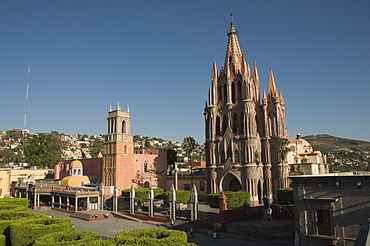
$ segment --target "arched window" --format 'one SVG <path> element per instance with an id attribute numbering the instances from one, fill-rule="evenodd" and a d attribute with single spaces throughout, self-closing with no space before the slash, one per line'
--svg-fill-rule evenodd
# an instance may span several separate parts
<path id="1" fill-rule="evenodd" d="M 216 135 L 220 135 L 221 128 L 220 123 L 220 117 L 218 116 L 216 116 Z"/>
<path id="2" fill-rule="evenodd" d="M 242 99 L 242 85 L 240 81 L 238 83 L 237 90 L 238 100 L 241 101 L 242 101 L 243 97 Z"/>
<path id="3" fill-rule="evenodd" d="M 200 182 L 200 191 L 204 191 L 205 189 L 204 185 L 204 181 L 202 179 Z"/>
<path id="4" fill-rule="evenodd" d="M 222 102 L 222 88 L 220 84 L 218 87 L 218 101 L 221 102 Z"/>
<path id="5" fill-rule="evenodd" d="M 223 100 L 224 103 L 228 103 L 228 99 L 227 94 L 228 94 L 227 91 L 227 86 L 228 85 L 224 84 L 224 88 L 223 91 L 224 95 Z"/>
<path id="6" fill-rule="evenodd" d="M 244 126 L 244 114 L 242 111 L 240 115 L 240 119 L 239 121 L 240 129 L 239 134 L 244 135 L 245 135 Z"/>
<path id="7" fill-rule="evenodd" d="M 144 172 L 148 172 L 148 164 L 146 160 L 144 163 L 143 173 Z"/>
<path id="8" fill-rule="evenodd" d="M 238 128 L 238 117 L 236 113 L 233 115 L 233 131 L 234 135 L 237 135 L 239 133 Z"/>
<path id="9" fill-rule="evenodd" d="M 235 84 L 236 83 L 232 83 L 232 90 L 231 88 L 232 92 L 232 103 L 235 103 L 236 101 L 236 93 L 235 89 L 236 91 Z"/>
<path id="10" fill-rule="evenodd" d="M 227 151 L 227 159 L 230 158 L 231 160 L 232 156 L 232 152 L 230 148 L 228 148 Z"/>
<path id="11" fill-rule="evenodd" d="M 223 117 L 222 130 L 222 134 L 225 134 L 227 127 L 227 120 L 228 122 L 227 117 L 225 114 Z"/>
<path id="12" fill-rule="evenodd" d="M 240 162 L 239 157 L 239 152 L 236 150 L 235 149 L 234 156 L 234 163 L 239 163 Z"/>
<path id="13" fill-rule="evenodd" d="M 123 119 L 122 124 L 122 133 L 126 133 L 126 123 Z"/>
<path id="14" fill-rule="evenodd" d="M 127 148 L 125 144 L 124 149 L 124 154 L 128 153 L 127 152 Z"/>

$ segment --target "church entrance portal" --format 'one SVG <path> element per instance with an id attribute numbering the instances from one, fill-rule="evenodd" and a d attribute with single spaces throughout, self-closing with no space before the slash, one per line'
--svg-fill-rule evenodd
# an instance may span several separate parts
<path id="1" fill-rule="evenodd" d="M 237 191 L 241 190 L 241 186 L 240 182 L 234 175 L 229 173 L 223 178 L 222 183 L 222 187 L 223 191 Z"/>

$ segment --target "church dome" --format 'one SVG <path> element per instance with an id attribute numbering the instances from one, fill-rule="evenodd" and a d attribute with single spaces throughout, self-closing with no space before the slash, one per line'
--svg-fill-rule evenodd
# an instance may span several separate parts
<path id="1" fill-rule="evenodd" d="M 82 162 L 77 160 L 75 160 L 71 162 L 70 166 L 71 168 L 74 167 L 83 167 Z"/>
<path id="2" fill-rule="evenodd" d="M 87 184 L 91 182 L 87 176 L 66 176 L 68 177 L 63 178 L 61 182 L 61 185 L 64 186 L 68 186 L 81 187 L 83 184 Z"/>
<path id="3" fill-rule="evenodd" d="M 301 159 L 301 158 L 298 154 L 294 156 L 294 159 Z"/>

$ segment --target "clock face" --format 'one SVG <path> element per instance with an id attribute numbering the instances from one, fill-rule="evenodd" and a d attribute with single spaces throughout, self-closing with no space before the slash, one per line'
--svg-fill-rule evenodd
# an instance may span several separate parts
<path id="1" fill-rule="evenodd" d="M 127 138 L 127 136 L 124 136 L 123 139 L 126 140 Z"/>

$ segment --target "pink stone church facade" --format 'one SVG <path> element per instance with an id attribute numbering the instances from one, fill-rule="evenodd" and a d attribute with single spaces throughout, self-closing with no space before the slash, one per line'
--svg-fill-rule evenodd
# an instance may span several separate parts
<path id="1" fill-rule="evenodd" d="M 245 190 L 250 192 L 252 205 L 261 204 L 265 195 L 271 201 L 276 199 L 276 189 L 288 186 L 289 165 L 278 162 L 278 156 L 274 148 L 277 138 L 287 138 L 285 122 L 285 105 L 282 93 L 278 92 L 272 70 L 269 71 L 268 91 L 263 93 L 261 99 L 260 81 L 256 63 L 251 68 L 241 50 L 238 39 L 238 32 L 232 22 L 228 34 L 228 44 L 224 64 L 219 72 L 215 61 L 213 65 L 212 83 L 209 89 L 209 97 L 204 109 L 206 142 L 207 180 L 208 193 L 232 190 Z"/>

